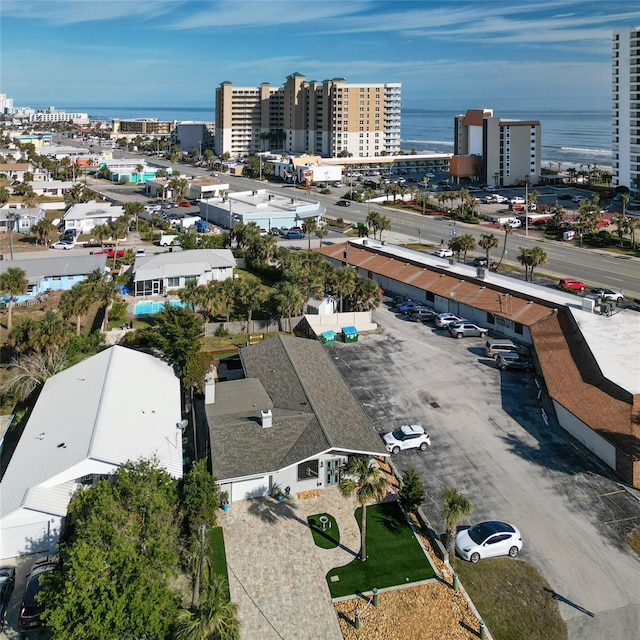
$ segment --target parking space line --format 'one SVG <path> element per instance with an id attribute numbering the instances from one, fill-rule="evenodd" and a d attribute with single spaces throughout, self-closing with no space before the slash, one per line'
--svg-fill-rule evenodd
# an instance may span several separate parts
<path id="1" fill-rule="evenodd" d="M 633 517 L 621 518 L 617 519 L 608 521 L 605 521 L 602 523 L 606 525 L 611 524 L 619 523 L 621 522 L 634 521 L 638 519 L 637 516 L 631 516 Z"/>
<path id="2" fill-rule="evenodd" d="M 623 493 L 627 493 L 626 492 L 625 490 L 616 490 L 618 491 L 607 492 L 609 493 L 598 494 L 597 498 L 598 497 L 603 497 L 615 495 Z"/>

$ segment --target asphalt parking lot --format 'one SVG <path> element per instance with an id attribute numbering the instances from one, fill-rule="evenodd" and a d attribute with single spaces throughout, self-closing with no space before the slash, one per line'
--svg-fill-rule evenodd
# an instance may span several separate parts
<path id="1" fill-rule="evenodd" d="M 640 502 L 557 425 L 546 394 L 539 398 L 534 375 L 513 371 L 501 372 L 483 355 L 481 338 L 454 339 L 431 324 L 412 323 L 383 306 L 373 314 L 381 332 L 361 337 L 359 343 L 330 346 L 334 360 L 380 433 L 406 423 L 421 423 L 430 431 L 432 446 L 424 453 L 418 450 L 402 452 L 393 460 L 401 470 L 414 465 L 420 473 L 426 490 L 425 508 L 436 530 L 445 531 L 439 500 L 444 487 L 455 485 L 473 502 L 472 522 L 497 518 L 515 524 L 523 532 L 523 558 L 536 566 L 563 600 L 558 604 L 572 639 L 590 640 L 638 638 L 640 626 L 640 559 L 629 550 L 624 537 L 635 526 L 640 525 Z M 541 406 L 551 418 L 548 427 L 542 419 Z"/>

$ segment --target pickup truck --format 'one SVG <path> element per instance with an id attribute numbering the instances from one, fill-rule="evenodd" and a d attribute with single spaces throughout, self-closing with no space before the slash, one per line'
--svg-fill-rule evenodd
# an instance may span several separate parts
<path id="1" fill-rule="evenodd" d="M 106 254 L 108 258 L 112 258 L 116 257 L 120 258 L 124 256 L 126 250 L 122 249 L 118 249 L 116 253 L 116 249 L 112 247 L 104 250 L 93 252 L 93 255 L 99 255 Z"/>

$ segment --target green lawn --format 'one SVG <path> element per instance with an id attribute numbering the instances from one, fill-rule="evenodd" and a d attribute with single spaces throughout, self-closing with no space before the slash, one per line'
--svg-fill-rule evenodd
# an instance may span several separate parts
<path id="1" fill-rule="evenodd" d="M 309 524 L 315 544 L 319 547 L 325 549 L 332 549 L 338 546 L 340 542 L 340 532 L 334 517 L 327 513 L 322 513 L 309 516 L 306 520 Z M 323 528 L 319 518 L 324 516 L 328 520 L 323 530 Z"/>
<path id="2" fill-rule="evenodd" d="M 211 550 L 211 569 L 212 573 L 224 577 L 229 585 L 224 538 L 222 527 L 214 527 L 208 532 L 209 538 L 209 547 Z M 230 593 L 227 591 L 227 597 L 230 601 Z"/>
<path id="3" fill-rule="evenodd" d="M 554 598 L 549 585 L 533 566 L 523 561 L 506 558 L 487 559 L 474 564 L 455 558 L 452 565 L 474 604 L 496 640 L 567 640 L 567 631 L 558 609 L 558 603 Z"/>
<path id="4" fill-rule="evenodd" d="M 327 575 L 327 580 L 332 597 L 340 597 L 370 591 L 374 588 L 383 588 L 412 583 L 436 577 L 433 570 L 397 503 L 391 502 L 367 507 L 367 533 L 366 546 L 367 560 L 363 562 L 356 558 L 348 565 L 331 570 Z M 360 522 L 360 507 L 356 512 L 357 521 Z M 335 575 L 340 579 L 335 582 L 331 580 Z"/>

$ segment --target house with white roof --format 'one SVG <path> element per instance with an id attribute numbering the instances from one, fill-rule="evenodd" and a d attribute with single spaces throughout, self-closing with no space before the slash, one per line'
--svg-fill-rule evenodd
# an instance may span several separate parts
<path id="1" fill-rule="evenodd" d="M 56 196 L 64 196 L 67 190 L 71 189 L 76 183 L 73 181 L 49 180 L 35 180 L 31 182 L 31 184 L 33 190 L 36 195 L 49 197 Z"/>
<path id="2" fill-rule="evenodd" d="M 254 190 L 230 193 L 226 196 L 201 200 L 199 204 L 201 218 L 216 225 L 229 229 L 237 224 L 248 224 L 252 222 L 258 225 L 261 229 L 268 231 L 274 227 L 290 227 L 301 226 L 305 219 L 314 218 L 318 223 L 326 210 L 320 202 L 311 198 L 303 197 L 297 193 L 285 194 L 279 191 L 271 191 L 267 189 Z"/>
<path id="3" fill-rule="evenodd" d="M 71 206 L 61 219 L 64 226 L 64 230 L 71 229 L 78 229 L 80 234 L 91 233 L 94 227 L 109 223 L 124 215 L 124 210 L 122 206 L 117 205 L 113 205 L 107 202 L 94 202 L 80 203 Z"/>
<path id="4" fill-rule="evenodd" d="M 70 500 L 79 487 L 88 486 L 111 474 L 127 462 L 153 458 L 173 477 L 181 479 L 183 471 L 180 385 L 172 367 L 157 357 L 115 345 L 46 380 L 1 482 L 0 525 L 2 531 L 0 554 L 1 559 L 27 554 L 53 551 L 57 542 Z"/>
<path id="5" fill-rule="evenodd" d="M 160 295 L 183 288 L 188 282 L 193 281 L 200 285 L 205 285 L 211 281 L 221 281 L 233 277 L 233 270 L 237 265 L 235 257 L 230 249 L 197 249 L 175 252 L 167 252 L 149 256 L 137 257 L 133 266 L 134 296 Z"/>

